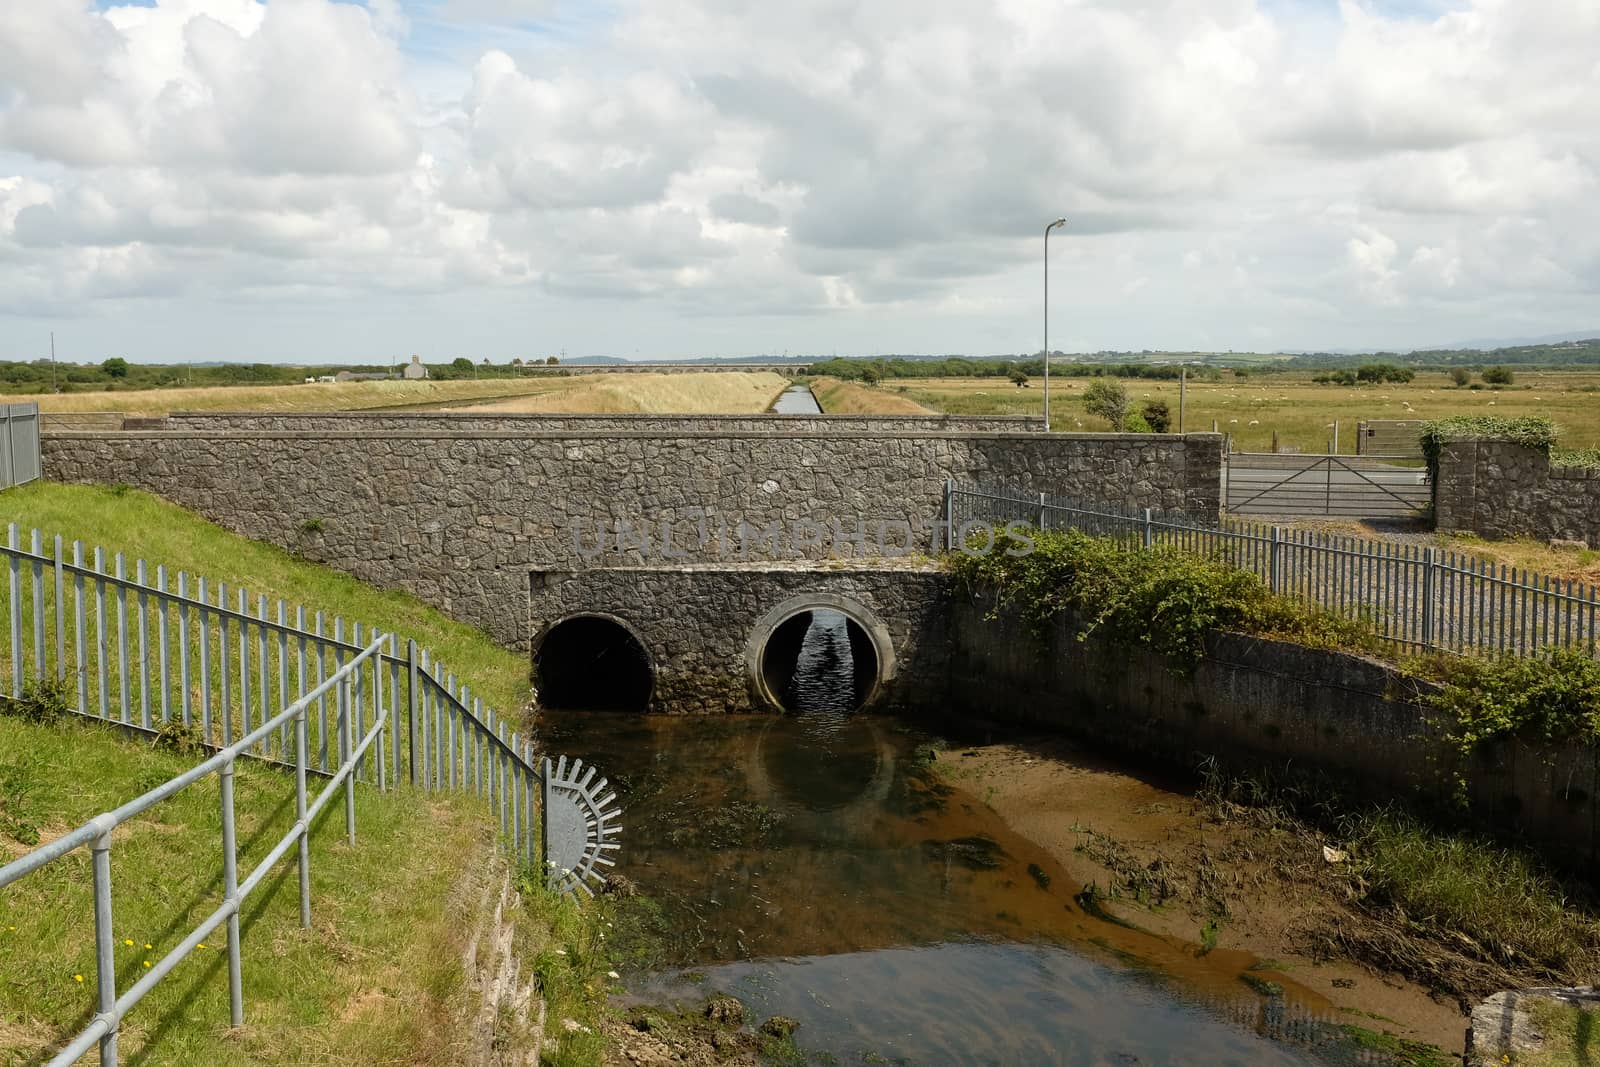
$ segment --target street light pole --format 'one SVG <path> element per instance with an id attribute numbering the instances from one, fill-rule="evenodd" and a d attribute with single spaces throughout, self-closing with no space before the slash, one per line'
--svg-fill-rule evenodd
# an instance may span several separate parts
<path id="1" fill-rule="evenodd" d="M 1048 224 L 1044 232 L 1044 346 L 1043 350 L 1044 410 L 1045 430 L 1049 433 L 1050 425 L 1049 398 L 1049 363 L 1048 318 L 1049 285 L 1048 278 L 1048 243 L 1051 230 L 1065 225 L 1066 218 L 1059 218 Z"/>

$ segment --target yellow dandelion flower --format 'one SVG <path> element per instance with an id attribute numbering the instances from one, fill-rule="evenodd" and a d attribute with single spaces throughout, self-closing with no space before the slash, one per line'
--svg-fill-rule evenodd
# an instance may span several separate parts
<path id="1" fill-rule="evenodd" d="M 152 966 L 151 961 L 147 960 L 143 960 L 143 965 L 145 968 L 149 968 Z"/>
<path id="2" fill-rule="evenodd" d="M 80 984 L 84 982 L 84 976 L 81 974 L 76 974 L 72 977 L 74 981 Z"/>
<path id="3" fill-rule="evenodd" d="M 151 943 L 145 943 L 144 947 L 148 950 L 152 949 L 153 947 Z"/>
<path id="4" fill-rule="evenodd" d="M 203 942 L 199 942 L 196 947 L 200 949 L 206 949 L 208 946 Z"/>
<path id="5" fill-rule="evenodd" d="M 125 939 L 124 942 L 125 945 L 130 947 L 134 945 L 134 941 L 130 939 Z"/>

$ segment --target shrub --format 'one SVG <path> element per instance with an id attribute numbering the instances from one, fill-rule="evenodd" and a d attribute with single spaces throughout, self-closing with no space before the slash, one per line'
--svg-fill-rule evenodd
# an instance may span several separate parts
<path id="1" fill-rule="evenodd" d="M 1142 406 L 1139 413 L 1149 426 L 1151 432 L 1160 433 L 1170 432 L 1172 421 L 1170 410 L 1166 401 L 1161 399 L 1153 399 L 1145 402 Z"/>
<path id="2" fill-rule="evenodd" d="M 1098 378 L 1086 388 L 1083 397 L 1086 413 L 1104 418 L 1115 432 L 1123 432 L 1129 412 L 1129 398 L 1126 390 L 1118 381 L 1108 378 Z"/>
<path id="3" fill-rule="evenodd" d="M 1468 385 L 1471 377 L 1470 373 L 1466 368 L 1460 367 L 1455 367 L 1450 372 L 1450 378 L 1454 385 L 1458 387 L 1463 387 Z"/>
<path id="4" fill-rule="evenodd" d="M 1421 431 L 1420 440 L 1431 470 L 1435 470 L 1442 444 L 1452 441 L 1477 440 L 1492 440 L 1507 441 L 1549 453 L 1558 436 L 1558 429 L 1552 420 L 1543 416 L 1528 416 L 1513 418 L 1493 416 L 1456 416 L 1427 422 Z"/>
<path id="5" fill-rule="evenodd" d="M 1130 433 L 1153 433 L 1152 427 L 1140 412 L 1135 412 L 1128 415 L 1125 423 L 1124 430 Z"/>
<path id="6" fill-rule="evenodd" d="M 1492 366 L 1484 369 L 1481 376 L 1485 384 L 1498 385 L 1509 385 L 1514 383 L 1514 374 L 1509 368 L 1502 366 Z"/>
<path id="7" fill-rule="evenodd" d="M 1011 382 L 1019 388 L 1027 387 L 1029 380 L 1029 375 L 1020 369 L 1013 369 L 1008 376 Z"/>

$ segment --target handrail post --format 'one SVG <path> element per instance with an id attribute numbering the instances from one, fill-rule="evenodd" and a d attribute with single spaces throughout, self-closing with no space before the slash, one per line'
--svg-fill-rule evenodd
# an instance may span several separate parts
<path id="1" fill-rule="evenodd" d="M 1421 632 L 1421 641 L 1425 650 L 1432 650 L 1434 642 L 1434 593 L 1435 583 L 1436 549 L 1430 546 L 1424 549 L 1423 558 Z"/>
<path id="2" fill-rule="evenodd" d="M 543 874 L 547 888 L 554 886 L 553 863 L 550 859 L 549 836 L 549 817 L 553 767 L 549 758 L 545 757 L 540 762 L 541 780 L 539 789 L 540 795 L 541 818 L 539 824 L 539 852 L 536 862 Z"/>
<path id="3" fill-rule="evenodd" d="M 339 692 L 339 731 L 340 765 L 346 772 L 344 785 L 346 826 L 348 842 L 354 846 L 356 839 L 355 788 L 355 768 L 352 764 L 355 742 L 352 731 L 352 689 L 350 675 L 340 681 Z"/>
<path id="4" fill-rule="evenodd" d="M 408 723 L 408 747 L 407 756 L 410 784 L 414 789 L 418 783 L 418 769 L 417 760 L 418 744 L 419 692 L 418 651 L 415 639 L 409 639 L 407 645 L 408 689 L 409 718 Z"/>
<path id="5" fill-rule="evenodd" d="M 298 867 L 300 902 L 300 920 L 302 929 L 309 929 L 311 924 L 309 873 L 309 838 L 310 828 L 307 818 L 307 794 L 308 726 L 306 709 L 303 705 L 295 719 L 296 745 L 296 807 L 297 821 L 301 828 L 298 843 Z"/>
<path id="6" fill-rule="evenodd" d="M 243 1025 L 242 985 L 239 912 L 240 904 L 238 893 L 234 795 L 235 759 L 228 759 L 219 771 L 220 782 L 224 869 L 224 899 L 233 906 L 227 920 L 227 945 L 231 1026 L 236 1028 Z"/>
<path id="7" fill-rule="evenodd" d="M 116 1067 L 118 1060 L 118 1025 L 113 1016 L 116 998 L 113 915 L 111 896 L 111 871 L 109 854 L 113 835 L 108 831 L 99 835 L 91 844 L 95 919 L 97 1004 L 99 1017 L 107 1019 L 109 1028 L 99 1041 L 100 1063 L 106 1067 Z"/>

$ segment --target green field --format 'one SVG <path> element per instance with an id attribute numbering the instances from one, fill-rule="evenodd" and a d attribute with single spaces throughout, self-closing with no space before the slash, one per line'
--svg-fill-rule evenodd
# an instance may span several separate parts
<path id="1" fill-rule="evenodd" d="M 1249 373 L 1242 378 L 1226 370 L 1218 382 L 1191 382 L 1186 389 L 1185 428 L 1191 431 L 1216 430 L 1231 434 L 1236 451 L 1270 451 L 1275 433 L 1280 447 L 1309 453 L 1328 451 L 1338 422 L 1340 453 L 1355 452 L 1358 422 L 1379 419 L 1431 419 L 1454 415 L 1551 415 L 1562 429 L 1562 447 L 1600 447 L 1600 372 L 1593 370 L 1518 370 L 1514 384 L 1500 389 L 1456 387 L 1443 371 L 1421 371 L 1411 383 L 1349 386 L 1312 384 L 1312 373 Z M 949 414 L 1043 414 L 1043 382 L 1036 376 L 1023 389 L 997 378 L 889 379 L 872 391 L 883 395 L 887 403 L 907 400 Z M 1091 379 L 1059 375 L 1051 380 L 1052 430 L 1104 431 L 1109 424 L 1085 411 L 1081 398 Z M 1165 400 L 1175 421 L 1180 407 L 1178 382 L 1121 378 L 1135 411 L 1147 400 Z"/>

